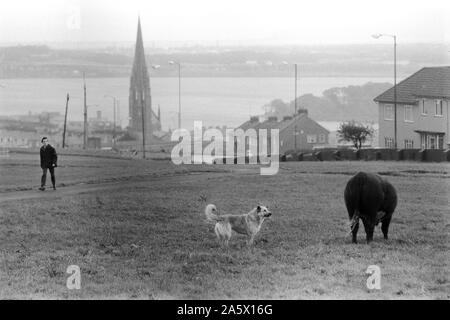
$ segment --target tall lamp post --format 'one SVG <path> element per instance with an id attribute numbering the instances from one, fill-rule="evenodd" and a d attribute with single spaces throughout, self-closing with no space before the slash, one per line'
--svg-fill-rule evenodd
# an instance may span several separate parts
<path id="1" fill-rule="evenodd" d="M 108 97 L 113 99 L 113 146 L 115 149 L 116 145 L 116 104 L 117 98 L 113 96 L 109 95 L 105 95 L 104 98 Z"/>
<path id="2" fill-rule="evenodd" d="M 83 115 L 84 119 L 83 132 L 83 149 L 86 149 L 87 145 L 87 134 L 88 128 L 87 115 L 87 111 L 88 105 L 87 107 L 86 88 L 85 74 L 83 71 L 83 81 L 84 99 L 84 104 Z"/>
<path id="3" fill-rule="evenodd" d="M 295 109 L 294 118 L 296 117 L 298 113 L 297 102 L 297 96 L 298 96 L 297 92 L 298 84 L 297 86 L 298 80 L 298 75 L 297 77 L 298 69 L 298 64 L 296 63 L 294 63 L 295 72 L 294 75 L 295 80 L 294 81 L 294 103 Z M 297 124 L 295 124 L 294 129 L 294 150 L 298 149 L 297 148 L 297 133 L 298 135 L 297 128 Z M 289 63 L 285 61 L 283 61 L 283 64 L 288 65 Z"/>
<path id="4" fill-rule="evenodd" d="M 83 149 L 86 149 L 88 146 L 89 124 L 88 121 L 88 108 L 94 107 L 98 107 L 98 104 L 87 105 L 86 102 L 86 95 L 84 95 L 85 99 L 84 98 L 85 103 L 84 108 L 84 138 Z"/>
<path id="5" fill-rule="evenodd" d="M 379 38 L 384 36 L 393 38 L 394 44 L 394 146 L 396 150 L 397 148 L 397 97 L 396 78 L 397 69 L 396 66 L 397 62 L 396 61 L 396 50 L 397 44 L 396 39 L 396 35 L 384 34 L 375 34 L 371 36 L 376 39 L 380 39 Z"/>
<path id="6" fill-rule="evenodd" d="M 178 128 L 181 129 L 181 65 L 179 62 L 171 60 L 171 61 L 167 62 L 171 65 L 178 65 L 178 81 L 179 86 L 178 91 L 179 96 L 178 103 L 179 101 L 178 118 Z"/>

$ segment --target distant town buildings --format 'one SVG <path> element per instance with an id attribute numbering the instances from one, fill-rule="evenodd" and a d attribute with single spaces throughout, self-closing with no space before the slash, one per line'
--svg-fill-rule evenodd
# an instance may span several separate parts
<path id="1" fill-rule="evenodd" d="M 450 88 L 450 66 L 442 67 L 428 67 L 424 68 L 397 84 L 397 148 L 402 149 L 446 149 L 450 147 L 449 129 L 450 125 L 449 114 Z M 394 87 L 377 96 L 374 101 L 378 103 L 379 111 L 379 146 L 387 148 L 394 148 Z"/>
<path id="2" fill-rule="evenodd" d="M 62 141 L 64 116 L 57 112 L 51 112 L 33 113 L 29 112 L 27 115 L 4 116 L 0 118 L 0 147 L 5 148 L 38 148 L 41 144 L 40 139 L 44 136 L 48 137 L 51 144 L 58 148 L 62 148 Z M 98 112 L 96 118 L 90 118 L 88 122 L 88 147 L 93 148 L 113 148 L 113 122 L 101 117 L 101 112 Z M 66 133 L 66 147 L 73 149 L 83 148 L 83 121 L 68 121 Z M 116 126 L 116 135 L 123 135 L 124 131 L 120 126 Z"/>
<path id="3" fill-rule="evenodd" d="M 299 109 L 297 114 L 291 116 L 287 116 L 280 120 L 276 117 L 270 117 L 261 123 L 258 116 L 254 116 L 237 128 L 243 130 L 254 129 L 258 132 L 261 129 L 266 129 L 269 135 L 271 129 L 279 129 L 279 153 L 284 155 L 287 151 L 298 150 L 310 150 L 323 147 L 328 146 L 329 136 L 328 138 L 330 132 L 315 121 L 308 117 L 308 113 L 306 109 Z M 270 138 L 269 136 L 268 146 L 270 146 Z M 248 145 L 248 140 L 246 144 Z"/>
<path id="4" fill-rule="evenodd" d="M 87 134 L 87 147 L 91 149 L 110 148 L 116 147 L 126 149 L 142 149 L 142 128 L 143 122 L 146 139 L 146 145 L 161 144 L 171 139 L 161 129 L 161 122 L 160 109 L 155 113 L 152 106 L 149 75 L 146 64 L 141 27 L 139 19 L 133 66 L 130 79 L 129 98 L 129 113 L 130 119 L 129 126 L 126 131 L 109 120 L 102 117 L 101 111 L 97 111 L 96 117 L 88 119 Z M 0 118 L 0 147 L 7 148 L 19 147 L 28 148 L 35 148 L 40 146 L 40 140 L 41 136 L 47 136 L 51 144 L 58 148 L 62 147 L 62 142 L 64 115 L 57 112 L 43 112 L 35 115 L 30 112 L 29 114 Z M 83 148 L 83 142 L 84 126 L 82 121 L 73 121 L 68 118 L 66 137 L 66 148 Z"/>

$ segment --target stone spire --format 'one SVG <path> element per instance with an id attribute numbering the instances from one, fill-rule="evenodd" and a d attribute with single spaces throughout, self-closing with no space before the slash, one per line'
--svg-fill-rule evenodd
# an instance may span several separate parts
<path id="1" fill-rule="evenodd" d="M 152 119 L 153 114 L 151 105 L 150 81 L 146 64 L 140 18 L 138 20 L 138 26 L 134 58 L 132 72 L 130 79 L 129 106 L 130 122 L 130 128 L 135 136 L 141 139 L 142 137 L 142 110 L 144 110 L 144 117 L 146 144 L 151 142 L 153 130 Z"/>
<path id="2" fill-rule="evenodd" d="M 133 78 L 133 75 L 140 79 L 143 79 L 148 78 L 148 71 L 146 66 L 144 46 L 143 45 L 143 40 L 141 28 L 140 18 L 138 18 L 138 26 L 136 42 L 135 48 L 135 52 L 133 65 L 132 76 Z"/>

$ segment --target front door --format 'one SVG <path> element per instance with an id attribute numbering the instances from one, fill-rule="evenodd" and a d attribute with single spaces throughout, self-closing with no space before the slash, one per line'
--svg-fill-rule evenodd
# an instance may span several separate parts
<path id="1" fill-rule="evenodd" d="M 424 149 L 443 149 L 444 147 L 444 134 L 434 133 L 422 133 L 420 134 L 421 142 L 421 148 Z"/>

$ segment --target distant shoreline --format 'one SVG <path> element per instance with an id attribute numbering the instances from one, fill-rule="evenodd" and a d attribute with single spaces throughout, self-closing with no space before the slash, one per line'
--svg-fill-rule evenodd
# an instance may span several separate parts
<path id="1" fill-rule="evenodd" d="M 316 75 L 309 74 L 305 75 L 299 75 L 297 79 L 306 78 L 388 78 L 392 77 L 391 75 L 381 74 L 324 74 Z M 182 79 L 193 78 L 281 78 L 285 79 L 294 78 L 291 76 L 285 76 L 276 74 L 278 75 L 190 75 L 182 76 Z M 46 77 L 40 76 L 38 77 L 0 77 L 0 80 L 13 80 L 36 79 L 82 79 L 82 76 L 64 77 L 60 76 L 56 77 Z M 129 78 L 129 76 L 90 76 L 86 75 L 85 79 L 116 79 Z M 151 75 L 150 78 L 178 78 L 177 76 L 169 75 Z M 406 77 L 407 75 L 398 74 L 397 77 L 400 78 Z"/>

